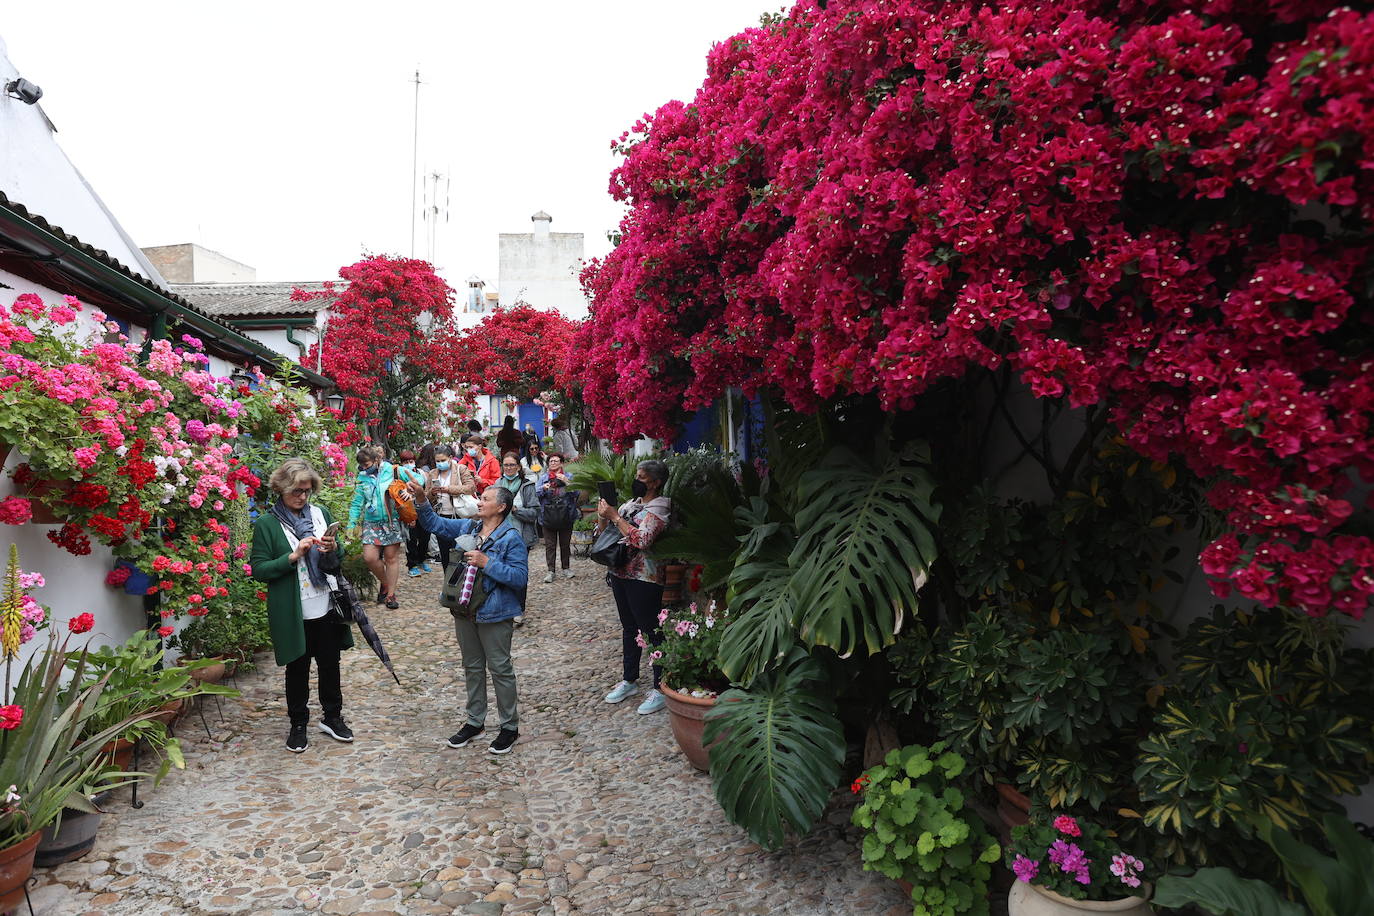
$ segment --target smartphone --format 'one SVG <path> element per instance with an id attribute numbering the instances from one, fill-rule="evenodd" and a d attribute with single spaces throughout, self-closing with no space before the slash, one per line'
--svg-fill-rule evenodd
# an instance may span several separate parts
<path id="1" fill-rule="evenodd" d="M 614 483 L 610 481 L 600 481 L 597 485 L 599 497 L 612 506 L 618 506 L 619 502 L 618 494 Z"/>
<path id="2" fill-rule="evenodd" d="M 326 529 L 323 535 L 324 538 L 330 538 L 335 537 L 337 532 L 341 526 L 341 522 L 332 522 Z"/>

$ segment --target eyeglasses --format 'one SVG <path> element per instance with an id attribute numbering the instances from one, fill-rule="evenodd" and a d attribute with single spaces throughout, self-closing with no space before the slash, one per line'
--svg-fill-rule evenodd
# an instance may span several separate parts
<path id="1" fill-rule="evenodd" d="M 309 497 L 314 491 L 313 487 L 308 487 L 306 488 L 298 488 L 288 491 L 288 495 L 296 497 Z"/>

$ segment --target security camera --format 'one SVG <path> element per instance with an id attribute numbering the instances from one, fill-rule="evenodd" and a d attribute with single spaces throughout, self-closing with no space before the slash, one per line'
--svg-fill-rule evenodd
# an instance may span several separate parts
<path id="1" fill-rule="evenodd" d="M 39 101 L 43 94 L 41 87 L 23 78 L 18 78 L 6 84 L 6 93 L 11 97 L 16 98 L 29 105 L 33 105 Z"/>

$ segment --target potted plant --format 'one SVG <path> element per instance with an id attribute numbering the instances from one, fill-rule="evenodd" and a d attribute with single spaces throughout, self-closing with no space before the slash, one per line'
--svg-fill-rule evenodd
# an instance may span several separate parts
<path id="1" fill-rule="evenodd" d="M 227 608 L 215 608 L 197 618 L 169 639 L 170 646 L 181 650 L 183 662 L 191 667 L 191 677 L 199 681 L 214 684 L 226 677 L 229 662 L 236 662 L 246 655 L 237 613 Z"/>
<path id="2" fill-rule="evenodd" d="M 172 766 L 183 767 L 179 743 L 169 732 L 166 720 L 167 705 L 204 692 L 231 693 L 235 691 L 201 683 L 194 679 L 192 665 L 162 667 L 163 651 L 160 640 L 148 631 L 137 631 L 125 644 L 115 647 L 105 646 L 78 659 L 67 659 L 67 665 L 74 672 L 70 689 L 79 690 L 96 682 L 103 682 L 107 688 L 86 724 L 87 733 L 101 732 L 120 723 L 129 723 L 118 730 L 105 751 L 116 769 L 127 770 L 135 742 L 141 741 L 162 761 L 155 781 L 160 781 Z"/>
<path id="3" fill-rule="evenodd" d="M 1011 842 L 1006 852 L 1006 864 L 1017 877 L 1009 897 L 1009 916 L 1071 916 L 1086 912 L 1106 912 L 1136 916 L 1147 916 L 1152 910 L 1146 899 L 1150 888 L 1141 878 L 1145 863 L 1122 849 L 1120 843 L 1098 824 L 1066 814 L 1058 814 L 1036 807 L 1029 822 L 1013 828 Z"/>
<path id="4" fill-rule="evenodd" d="M 865 830 L 861 851 L 865 870 L 879 872 L 907 886 L 917 912 L 936 912 L 944 914 L 988 913 L 987 896 L 992 864 L 1001 856 L 1001 848 L 986 830 L 980 818 L 965 806 L 965 795 L 956 782 L 965 771 L 965 760 L 940 741 L 928 748 L 916 744 L 890 751 L 882 764 L 872 768 L 856 779 L 850 789 L 863 798 L 852 814 L 852 822 Z"/>
<path id="5" fill-rule="evenodd" d="M 722 634 L 728 621 L 727 610 L 713 601 L 703 610 L 695 602 L 687 608 L 674 611 L 664 608 L 659 616 L 663 642 L 656 648 L 650 646 L 642 633 L 637 637 L 642 647 L 650 651 L 651 657 L 663 670 L 661 689 L 667 703 L 670 726 L 679 746 L 695 768 L 702 771 L 709 771 L 709 758 L 703 739 L 705 716 L 715 704 L 718 694 L 729 687 L 728 680 L 717 666 L 716 659 Z"/>
<path id="6" fill-rule="evenodd" d="M 598 518 L 593 515 L 585 515 L 573 523 L 572 544 L 588 546 L 595 541 L 595 529 L 598 524 Z"/>

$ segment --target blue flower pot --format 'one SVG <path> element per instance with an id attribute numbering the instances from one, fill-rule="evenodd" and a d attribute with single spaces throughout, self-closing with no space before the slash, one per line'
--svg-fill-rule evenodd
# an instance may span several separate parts
<path id="1" fill-rule="evenodd" d="M 121 560 L 116 563 L 116 567 L 128 568 L 131 574 L 122 587 L 127 594 L 142 596 L 146 594 L 148 589 L 153 583 L 150 575 L 139 570 L 130 562 Z"/>

